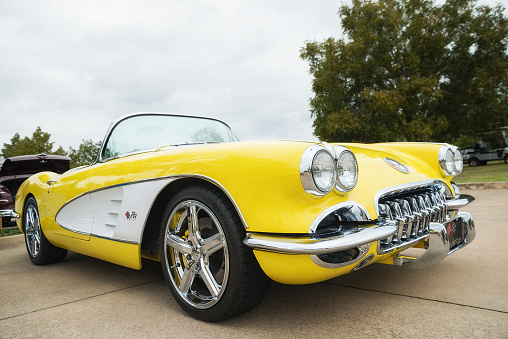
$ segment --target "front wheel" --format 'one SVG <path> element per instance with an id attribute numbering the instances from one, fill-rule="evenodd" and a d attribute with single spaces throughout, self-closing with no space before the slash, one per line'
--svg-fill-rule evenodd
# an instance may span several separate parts
<path id="1" fill-rule="evenodd" d="M 33 197 L 30 197 L 26 202 L 23 215 L 23 228 L 25 235 L 25 243 L 30 260 L 37 265 L 43 265 L 58 262 L 64 259 L 67 253 L 67 250 L 52 245 L 46 238 L 41 227 L 37 203 Z"/>
<path id="2" fill-rule="evenodd" d="M 177 302 L 191 316 L 204 321 L 218 321 L 233 317 L 247 311 L 257 305 L 262 299 L 267 291 L 269 280 L 259 266 L 251 250 L 242 243 L 245 236 L 244 228 L 233 206 L 219 189 L 197 186 L 184 189 L 172 198 L 166 209 L 161 230 L 160 252 L 162 268 L 170 289 Z"/>

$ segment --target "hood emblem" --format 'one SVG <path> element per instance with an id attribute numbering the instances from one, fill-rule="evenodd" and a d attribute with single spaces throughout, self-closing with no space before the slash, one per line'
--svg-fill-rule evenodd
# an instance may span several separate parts
<path id="1" fill-rule="evenodd" d="M 406 166 L 399 162 L 390 158 L 384 158 L 384 161 L 393 168 L 403 173 L 407 174 L 410 172 L 408 168 Z"/>

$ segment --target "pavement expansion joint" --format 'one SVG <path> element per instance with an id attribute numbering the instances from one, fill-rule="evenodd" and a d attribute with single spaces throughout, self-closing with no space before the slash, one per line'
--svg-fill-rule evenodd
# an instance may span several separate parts
<path id="1" fill-rule="evenodd" d="M 106 295 L 125 290 L 132 288 L 150 284 L 153 283 L 162 281 L 164 279 L 158 279 L 134 285 L 128 286 L 110 291 L 90 296 L 70 301 L 42 308 L 28 312 L 23 313 L 3 318 L 0 318 L 0 321 L 8 320 L 11 319 L 43 311 L 75 303 L 87 300 Z"/>
<path id="2" fill-rule="evenodd" d="M 499 310 L 488 308 L 477 306 L 464 304 L 453 302 L 441 300 L 422 297 L 408 295 L 397 293 L 377 290 L 345 285 L 335 284 L 328 282 L 324 282 L 322 283 L 330 285 L 358 290 L 385 294 L 421 300 L 435 302 L 452 305 L 471 308 L 481 310 L 489 311 L 504 314 L 508 314 L 508 311 Z"/>

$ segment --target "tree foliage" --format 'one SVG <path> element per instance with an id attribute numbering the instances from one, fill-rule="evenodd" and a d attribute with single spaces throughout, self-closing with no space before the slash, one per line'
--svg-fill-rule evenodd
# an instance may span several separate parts
<path id="1" fill-rule="evenodd" d="M 344 5 L 339 10 L 345 39 L 330 38 L 322 42 L 308 42 L 301 50 L 301 58 L 309 62 L 315 96 L 310 101 L 311 112 L 314 119 L 314 134 L 321 139 L 331 141 L 364 141 L 368 142 L 401 140 L 416 141 L 452 141 L 462 135 L 474 135 L 482 131 L 498 128 L 508 124 L 508 19 L 504 16 L 502 7 L 477 6 L 475 0 L 449 0 L 440 6 L 426 0 L 352 0 L 351 5 Z"/>
<path id="2" fill-rule="evenodd" d="M 78 149 L 74 149 L 70 146 L 68 155 L 71 159 L 71 166 L 74 167 L 93 164 L 97 157 L 100 150 L 101 144 L 100 142 L 94 142 L 91 140 L 83 140 Z"/>
<path id="3" fill-rule="evenodd" d="M 24 137 L 22 140 L 20 136 L 17 132 L 12 138 L 10 143 L 4 143 L 4 147 L 2 150 L 2 155 L 6 158 L 14 156 L 22 155 L 35 154 L 52 154 L 52 149 L 54 143 L 49 141 L 51 136 L 50 134 L 41 130 L 41 127 L 38 126 L 32 135 L 32 138 Z"/>
<path id="4" fill-rule="evenodd" d="M 5 158 L 22 155 L 39 154 L 48 154 L 67 156 L 71 157 L 71 167 L 75 167 L 79 166 L 92 164 L 96 159 L 100 149 L 101 143 L 83 139 L 78 149 L 70 147 L 68 152 L 64 150 L 62 146 L 60 146 L 53 152 L 53 148 L 54 143 L 50 141 L 51 134 L 42 131 L 41 127 L 37 127 L 31 138 L 26 137 L 22 138 L 20 137 L 19 133 L 15 133 L 11 139 L 10 143 L 4 143 L 1 155 Z"/>

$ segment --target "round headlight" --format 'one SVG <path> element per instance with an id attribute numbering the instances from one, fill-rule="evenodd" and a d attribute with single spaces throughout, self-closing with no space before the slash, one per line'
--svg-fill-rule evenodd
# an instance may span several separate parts
<path id="1" fill-rule="evenodd" d="M 338 191 L 343 192 L 348 192 L 352 190 L 356 185 L 358 177 L 358 167 L 356 159 L 353 153 L 348 149 L 344 147 L 340 146 L 334 147 L 337 155 L 337 179 L 335 187 Z"/>
<path id="2" fill-rule="evenodd" d="M 334 188 L 336 177 L 335 162 L 333 157 L 329 151 L 324 147 L 320 145 L 310 145 L 304 152 L 300 164 L 300 173 L 302 185 L 306 192 L 314 196 L 323 196 L 329 193 Z"/>
<path id="3" fill-rule="evenodd" d="M 454 166 L 456 171 L 456 175 L 460 174 L 462 172 L 463 168 L 463 157 L 459 148 L 455 148 L 454 155 Z"/>
<path id="4" fill-rule="evenodd" d="M 312 165 L 312 169 L 311 169 L 314 182 L 316 186 L 321 192 L 326 193 L 330 192 L 333 187 L 335 179 L 334 162 L 333 158 L 330 153 L 324 150 L 320 150 L 315 156 Z"/>
<path id="5" fill-rule="evenodd" d="M 460 151 L 457 147 L 448 145 L 447 144 L 442 146 L 439 152 L 439 163 L 441 168 L 444 175 L 448 176 L 452 175 L 455 176 L 461 173 L 463 166 L 463 160 L 462 155 Z"/>

